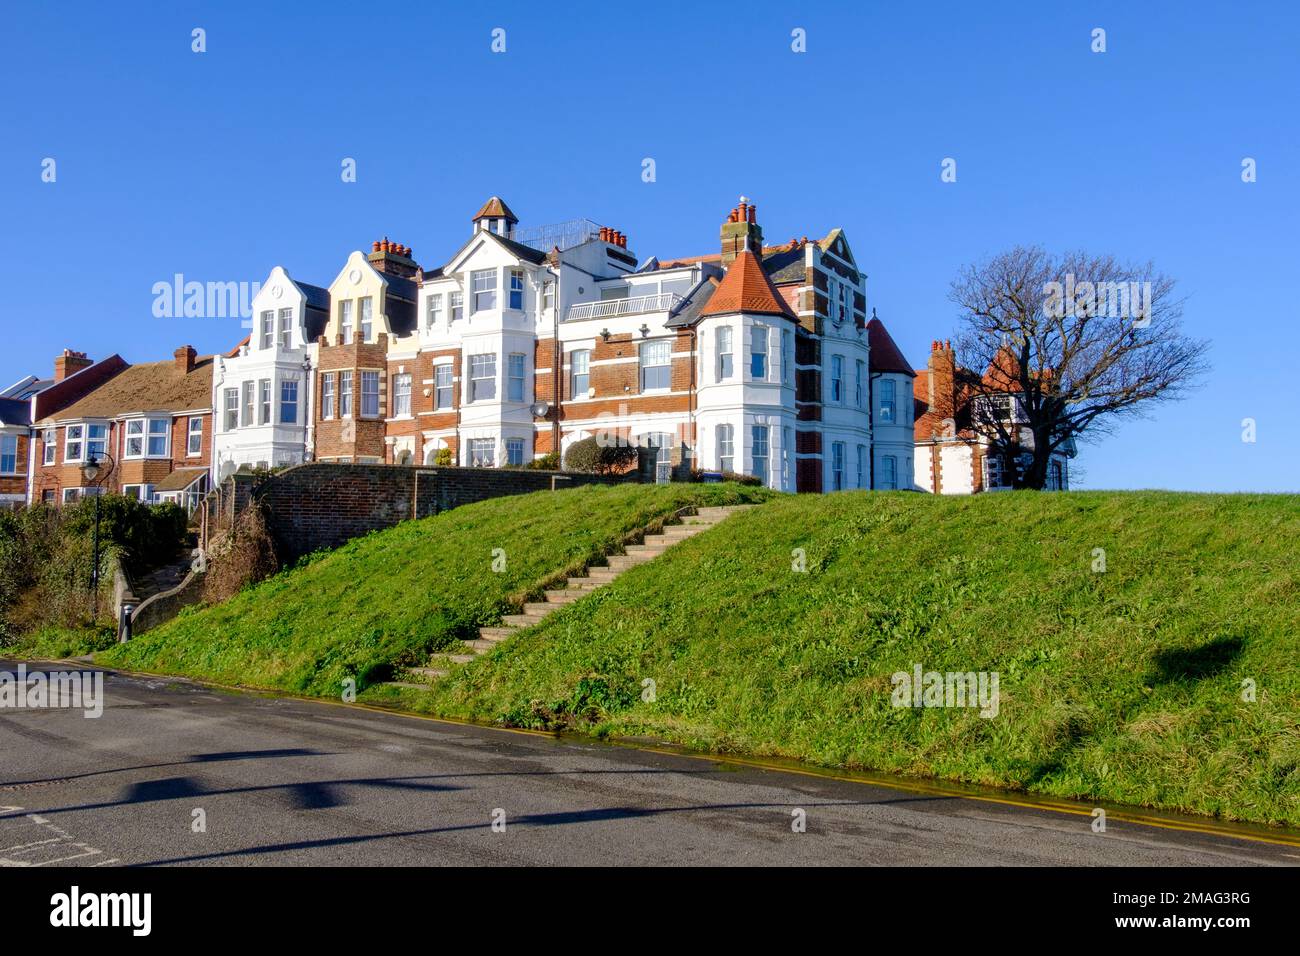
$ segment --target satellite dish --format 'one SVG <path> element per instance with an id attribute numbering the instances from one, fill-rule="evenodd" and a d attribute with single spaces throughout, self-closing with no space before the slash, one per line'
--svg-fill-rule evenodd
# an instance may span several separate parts
<path id="1" fill-rule="evenodd" d="M 540 418 L 545 417 L 548 413 L 550 409 L 550 405 L 548 403 L 543 401 L 544 402 L 537 402 L 531 406 L 531 411 L 534 416 Z"/>

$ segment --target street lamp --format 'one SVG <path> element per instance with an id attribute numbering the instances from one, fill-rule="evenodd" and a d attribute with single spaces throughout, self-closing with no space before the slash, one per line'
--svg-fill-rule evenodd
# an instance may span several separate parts
<path id="1" fill-rule="evenodd" d="M 102 466 L 98 458 L 92 454 L 82 466 L 81 471 L 84 479 L 90 487 L 95 488 L 94 501 L 94 518 L 92 542 L 92 562 L 91 579 L 92 601 L 92 626 L 97 617 L 98 605 L 100 505 L 99 485 L 113 471 L 111 458 L 107 467 Z"/>

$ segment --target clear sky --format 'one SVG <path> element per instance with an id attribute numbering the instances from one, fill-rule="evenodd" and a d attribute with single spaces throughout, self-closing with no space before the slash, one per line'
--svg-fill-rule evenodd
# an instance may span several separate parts
<path id="1" fill-rule="evenodd" d="M 582 216 L 622 229 L 641 258 L 714 252 L 720 223 L 742 193 L 756 201 L 766 237 L 775 242 L 843 227 L 868 278 L 868 298 L 914 365 L 924 365 L 931 339 L 952 335 L 956 318 L 946 288 L 959 266 L 1021 242 L 1153 261 L 1180 281 L 1189 333 L 1211 339 L 1213 372 L 1195 395 L 1080 451 L 1076 487 L 1300 490 L 1300 429 L 1294 403 L 1300 206 L 1300 3 L 672 3 L 90 3 L 4 1 L 0 51 L 0 267 L 6 301 L 0 380 L 47 372 L 63 347 L 152 361 L 189 342 L 205 353 L 230 348 L 245 334 L 238 319 L 154 318 L 152 285 L 180 273 L 194 281 L 260 282 L 277 263 L 301 280 L 327 286 L 351 251 L 385 235 L 412 246 L 421 263 L 440 266 L 465 238 L 471 215 L 488 195 L 501 194 L 527 226 Z M 940 162 L 957 159 L 957 183 L 940 182 Z M 1258 182 L 1241 182 L 1244 157 L 1256 159 Z M 1257 442 L 1242 442 L 1242 418 L 1256 419 Z M 341 181 L 343 158 L 356 159 L 357 182 Z M 193 28 L 206 30 L 206 53 L 191 52 Z M 1106 29 L 1106 53 L 1091 52 L 1095 27 Z M 56 160 L 56 182 L 41 182 L 45 157 Z M 806 53 L 792 51 L 792 30 L 806 30 Z M 505 29 L 505 53 L 492 53 L 492 30 Z M 657 181 L 641 181 L 644 158 L 655 159 Z"/>

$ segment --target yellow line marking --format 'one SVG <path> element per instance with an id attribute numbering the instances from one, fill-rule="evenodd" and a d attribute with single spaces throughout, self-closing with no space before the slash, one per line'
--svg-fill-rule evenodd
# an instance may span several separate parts
<path id="1" fill-rule="evenodd" d="M 597 741 L 635 750 L 717 763 L 730 764 L 771 771 L 902 791 L 1081 816 L 1091 816 L 1094 809 L 1051 800 L 1030 801 L 960 791 L 926 784 L 920 781 L 892 781 L 846 775 L 830 769 L 805 769 L 749 757 L 691 752 L 623 740 Z M 556 740 L 566 739 L 561 733 L 491 725 L 460 718 L 431 716 L 363 702 L 348 703 L 327 698 L 308 697 L 279 691 L 230 685 L 173 674 L 119 670 L 101 665 L 91 665 L 110 673 L 177 680 L 246 694 L 250 693 L 432 722 Z M 1105 806 L 1108 821 L 1116 821 L 1155 828 L 1300 848 L 1300 838 L 1272 837 L 1240 830 L 1230 825 L 1177 822 Z M 54 663 L 85 665 L 82 661 L 60 660 Z"/>

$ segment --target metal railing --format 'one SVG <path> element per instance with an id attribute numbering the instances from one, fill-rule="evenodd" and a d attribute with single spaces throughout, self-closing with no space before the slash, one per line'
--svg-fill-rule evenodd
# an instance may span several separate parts
<path id="1" fill-rule="evenodd" d="M 581 218 L 558 223 L 516 229 L 514 237 L 516 241 L 548 254 L 556 246 L 562 251 L 599 237 L 601 227 L 590 219 Z"/>
<path id="2" fill-rule="evenodd" d="M 662 293 L 660 294 L 581 303 L 570 306 L 566 316 L 566 321 L 571 321 L 598 318 L 605 318 L 650 312 L 671 311 L 684 301 L 682 296 L 675 293 Z"/>

